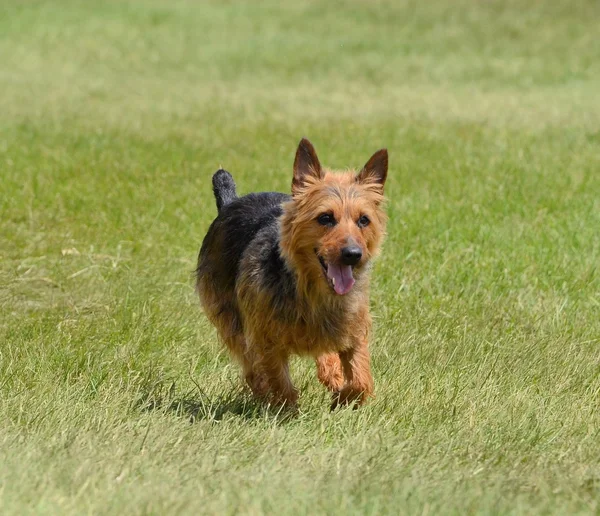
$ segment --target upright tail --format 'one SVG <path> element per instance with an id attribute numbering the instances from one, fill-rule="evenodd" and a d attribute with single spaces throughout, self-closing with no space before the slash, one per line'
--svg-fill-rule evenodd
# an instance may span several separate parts
<path id="1" fill-rule="evenodd" d="M 223 207 L 235 200 L 237 198 L 235 182 L 230 173 L 223 169 L 219 169 L 212 177 L 213 191 L 215 196 L 218 213 L 220 213 Z"/>

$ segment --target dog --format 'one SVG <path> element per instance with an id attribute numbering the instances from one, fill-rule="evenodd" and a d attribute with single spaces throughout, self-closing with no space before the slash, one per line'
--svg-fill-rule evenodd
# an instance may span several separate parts
<path id="1" fill-rule="evenodd" d="M 378 255 L 385 234 L 384 189 L 388 168 L 387 149 L 378 150 L 359 172 L 334 172 L 322 167 L 312 143 L 302 138 L 295 154 L 291 195 L 272 192 L 252 193 L 238 198 L 234 180 L 230 173 L 220 168 L 214 175 L 212 181 L 218 214 L 210 226 L 200 249 L 196 274 L 196 284 L 203 309 L 229 351 L 241 365 L 245 380 L 255 396 L 277 405 L 297 406 L 298 393 L 291 380 L 288 361 L 292 354 L 312 356 L 316 361 L 318 378 L 333 394 L 331 409 L 341 404 L 361 405 L 374 393 L 368 346 L 372 324 L 369 308 L 369 282 L 372 259 Z"/>

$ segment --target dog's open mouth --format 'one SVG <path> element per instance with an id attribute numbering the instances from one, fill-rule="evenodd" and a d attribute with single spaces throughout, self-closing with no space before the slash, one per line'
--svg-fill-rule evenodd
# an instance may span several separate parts
<path id="1" fill-rule="evenodd" d="M 326 278 L 331 288 L 339 295 L 345 295 L 351 290 L 355 282 L 353 275 L 353 268 L 349 265 L 331 263 L 327 263 L 321 256 L 317 254 L 320 263 L 323 269 Z"/>

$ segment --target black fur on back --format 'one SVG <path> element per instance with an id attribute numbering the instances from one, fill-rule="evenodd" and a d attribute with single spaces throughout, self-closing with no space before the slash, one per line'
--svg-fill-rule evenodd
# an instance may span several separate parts
<path id="1" fill-rule="evenodd" d="M 202 275 L 210 279 L 216 289 L 229 292 L 234 289 L 239 270 L 239 265 L 243 254 L 260 231 L 260 238 L 267 247 L 262 249 L 268 256 L 267 261 L 273 261 L 268 268 L 274 272 L 283 268 L 283 264 L 279 255 L 278 241 L 279 243 L 277 220 L 282 214 L 282 204 L 290 199 L 289 195 L 272 192 L 250 193 L 223 205 L 218 215 L 211 225 L 204 239 L 199 255 L 197 273 L 198 278 Z"/>

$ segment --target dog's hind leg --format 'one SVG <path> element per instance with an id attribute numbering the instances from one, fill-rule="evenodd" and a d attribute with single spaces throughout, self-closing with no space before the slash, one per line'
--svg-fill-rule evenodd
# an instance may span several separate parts
<path id="1" fill-rule="evenodd" d="M 320 382 L 327 387 L 330 391 L 335 392 L 340 391 L 344 385 L 344 378 L 340 358 L 338 354 L 334 353 L 327 353 L 319 356 L 315 359 L 317 367 L 317 375 Z"/>

